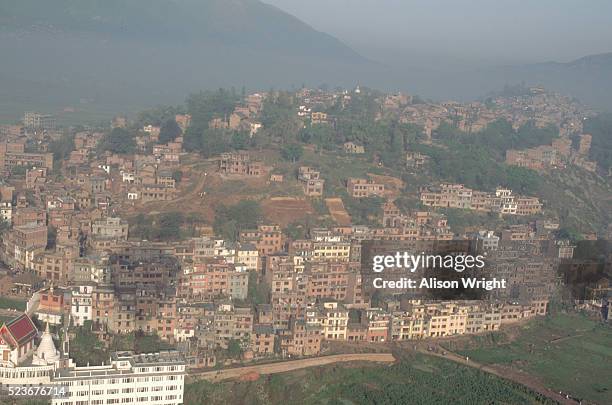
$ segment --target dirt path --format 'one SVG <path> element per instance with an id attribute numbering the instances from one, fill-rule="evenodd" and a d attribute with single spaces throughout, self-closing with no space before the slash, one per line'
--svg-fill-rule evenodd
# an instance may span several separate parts
<path id="1" fill-rule="evenodd" d="M 281 362 L 214 371 L 196 372 L 188 374 L 190 377 L 196 379 L 204 379 L 212 381 L 219 381 L 229 379 L 234 379 L 252 375 L 255 373 L 261 375 L 282 373 L 305 368 L 325 365 L 342 362 L 365 361 L 391 363 L 395 361 L 394 356 L 390 353 L 371 353 L 369 354 L 348 354 L 327 356 L 305 359 Z"/>
<path id="2" fill-rule="evenodd" d="M 463 356 L 451 352 L 438 346 L 435 346 L 433 352 L 421 347 L 417 349 L 420 352 L 429 355 L 438 357 L 456 362 L 466 366 L 472 367 L 497 376 L 504 379 L 520 384 L 538 393 L 562 404 L 573 405 L 579 403 L 575 400 L 564 398 L 566 397 L 546 387 L 543 383 L 532 376 L 518 371 L 499 366 L 491 365 L 485 365 L 472 360 L 468 360 Z"/>

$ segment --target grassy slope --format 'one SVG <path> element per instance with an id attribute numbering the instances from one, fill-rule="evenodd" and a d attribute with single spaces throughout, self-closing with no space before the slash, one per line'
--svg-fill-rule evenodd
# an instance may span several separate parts
<path id="1" fill-rule="evenodd" d="M 0 308 L 5 309 L 15 309 L 19 311 L 25 311 L 26 307 L 26 301 L 22 300 L 18 300 L 4 297 L 0 297 Z"/>
<path id="2" fill-rule="evenodd" d="M 521 404 L 539 403 L 541 400 L 534 394 L 516 385 L 471 368 L 455 364 L 446 360 L 420 355 L 416 355 L 392 366 L 357 365 L 360 367 L 343 365 L 322 367 L 270 376 L 264 376 L 254 382 L 229 382 L 214 384 L 206 382 L 188 383 L 186 387 L 185 404 L 197 404 L 201 403 L 216 404 L 234 403 L 247 404 L 397 404 L 405 403 L 416 404 L 450 403 L 465 404 L 490 403 Z"/>
<path id="3" fill-rule="evenodd" d="M 509 365 L 519 368 L 541 379 L 553 389 L 571 393 L 576 396 L 600 403 L 612 403 L 612 381 L 610 377 L 612 370 L 612 328 L 598 323 L 580 315 L 558 315 L 531 322 L 521 327 L 519 336 L 513 339 L 503 332 L 472 338 L 466 346 L 461 348 L 451 345 L 447 346 L 482 363 Z"/>

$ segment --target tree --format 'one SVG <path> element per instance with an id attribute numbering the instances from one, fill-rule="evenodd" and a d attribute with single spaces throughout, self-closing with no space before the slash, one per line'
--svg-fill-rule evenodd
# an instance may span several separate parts
<path id="1" fill-rule="evenodd" d="M 178 170 L 173 171 L 172 176 L 176 184 L 180 183 L 182 179 L 183 175 L 183 173 L 180 169 L 176 169 Z"/>
<path id="2" fill-rule="evenodd" d="M 318 124 L 314 125 L 311 125 L 302 129 L 299 136 L 300 140 L 305 143 L 311 143 L 323 149 L 330 150 L 334 149 L 336 142 L 336 133 L 331 125 L 323 124 Z"/>
<path id="3" fill-rule="evenodd" d="M 100 144 L 100 149 L 103 151 L 109 151 L 114 153 L 125 154 L 133 153 L 136 149 L 136 144 L 133 133 L 123 128 L 115 128 L 103 138 Z"/>
<path id="4" fill-rule="evenodd" d="M 607 173 L 612 167 L 612 113 L 603 113 L 588 119 L 584 122 L 584 133 L 592 134 L 592 143 L 589 157 L 597 162 L 598 165 Z"/>
<path id="5" fill-rule="evenodd" d="M 228 147 L 227 140 L 223 131 L 216 129 L 208 129 L 203 131 L 202 136 L 202 148 L 201 153 L 206 157 L 210 157 L 228 151 Z"/>
<path id="6" fill-rule="evenodd" d="M 184 146 L 187 151 L 196 151 L 207 157 L 227 151 L 228 147 L 228 143 L 223 135 L 223 131 L 209 128 L 208 125 L 211 120 L 216 117 L 228 117 L 233 111 L 236 103 L 239 99 L 238 95 L 233 91 L 228 91 L 224 89 L 220 89 L 214 92 L 210 91 L 203 91 L 189 95 L 186 102 L 188 112 L 192 118 L 191 124 L 184 135 Z"/>
<path id="7" fill-rule="evenodd" d="M 232 149 L 239 150 L 241 150 L 246 149 L 249 143 L 249 134 L 245 132 L 241 131 L 239 132 L 235 132 L 232 136 L 230 146 L 231 144 Z"/>
<path id="8" fill-rule="evenodd" d="M 303 153 L 303 149 L 301 145 L 297 144 L 290 144 L 282 147 L 281 151 L 281 155 L 285 160 L 290 161 L 294 163 L 302 157 Z"/>
<path id="9" fill-rule="evenodd" d="M 242 356 L 243 350 L 241 346 L 239 341 L 235 339 L 230 339 L 228 345 L 228 352 L 229 356 L 233 358 L 238 359 Z"/>
<path id="10" fill-rule="evenodd" d="M 228 116 L 232 113 L 236 103 L 240 99 L 235 92 L 231 92 L 221 88 L 215 92 L 209 91 L 203 91 L 189 95 L 186 102 L 188 112 L 192 117 L 192 121 L 191 125 L 201 130 L 208 127 L 209 121 L 216 116 Z"/>
<path id="11" fill-rule="evenodd" d="M 183 214 L 179 212 L 170 212 L 168 213 L 162 214 L 159 220 L 158 233 L 159 239 L 164 240 L 169 240 L 174 239 L 180 236 L 181 227 L 183 223 Z"/>
<path id="12" fill-rule="evenodd" d="M 49 151 L 53 153 L 54 163 L 54 168 L 60 167 L 63 161 L 69 157 L 71 152 L 75 149 L 74 140 L 74 134 L 67 133 L 62 135 L 59 139 L 51 141 L 49 145 Z"/>
<path id="13" fill-rule="evenodd" d="M 47 231 L 47 244 L 46 248 L 49 249 L 54 249 L 56 245 L 57 235 L 57 230 L 55 226 L 49 225 Z"/>
<path id="14" fill-rule="evenodd" d="M 176 122 L 174 118 L 171 118 L 164 122 L 160 129 L 159 142 L 163 144 L 173 141 L 182 133 L 181 129 Z"/>
<path id="15" fill-rule="evenodd" d="M 0 235 L 1 235 L 10 228 L 10 223 L 1 218 L 0 219 Z"/>
<path id="16" fill-rule="evenodd" d="M 184 112 L 182 108 L 177 107 L 173 106 L 159 106 L 154 108 L 143 111 L 138 114 L 137 121 L 138 126 L 141 127 L 144 125 L 149 125 L 160 126 L 170 119 L 174 119 L 176 114 L 180 114 Z"/>
<path id="17" fill-rule="evenodd" d="M 250 200 L 242 200 L 236 204 L 229 206 L 219 205 L 215 210 L 215 221 L 213 226 L 216 234 L 228 240 L 236 240 L 240 230 L 244 229 L 255 228 L 258 224 L 262 217 L 261 209 L 258 202 Z"/>

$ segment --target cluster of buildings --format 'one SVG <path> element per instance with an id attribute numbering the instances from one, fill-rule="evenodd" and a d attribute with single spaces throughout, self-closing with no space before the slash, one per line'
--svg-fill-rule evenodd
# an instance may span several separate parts
<path id="1" fill-rule="evenodd" d="M 262 123 L 257 120 L 256 118 L 263 108 L 263 102 L 266 96 L 265 94 L 254 93 L 246 96 L 243 101 L 236 105 L 233 112 L 228 116 L 213 118 L 209 123 L 209 128 L 214 129 L 227 129 L 235 131 L 241 131 L 248 132 L 250 137 L 254 136 L 262 127 Z"/>
<path id="2" fill-rule="evenodd" d="M 535 170 L 548 170 L 554 168 L 563 168 L 566 164 L 571 163 L 588 171 L 595 172 L 597 168 L 596 162 L 589 161 L 589 154 L 591 147 L 592 136 L 589 134 L 580 134 L 577 149 L 572 149 L 572 140 L 566 136 L 553 140 L 552 145 L 544 145 L 533 148 L 522 150 L 506 150 L 506 164 L 514 166 L 524 167 Z"/>
<path id="3" fill-rule="evenodd" d="M 497 188 L 495 193 L 484 192 L 471 189 L 461 184 L 443 183 L 437 186 L 433 186 L 423 187 L 420 192 L 420 199 L 422 204 L 426 206 L 438 208 L 454 208 L 478 211 L 483 212 L 492 212 L 504 215 L 514 215 L 525 216 L 536 215 L 542 212 L 542 204 L 537 197 L 519 196 L 513 194 L 512 190 L 503 188 Z"/>
<path id="4" fill-rule="evenodd" d="M 344 106 L 351 100 L 351 96 L 347 90 L 337 91 L 328 91 L 320 89 L 314 89 L 302 88 L 295 93 L 296 101 L 298 105 L 297 110 L 297 117 L 303 121 L 312 125 L 323 124 L 335 125 L 335 118 L 326 112 L 331 107 L 339 103 Z"/>
<path id="5" fill-rule="evenodd" d="M 526 89 L 521 95 L 503 96 L 497 96 L 485 102 L 458 103 L 458 102 L 427 103 L 421 102 L 417 103 L 410 96 L 402 95 L 389 95 L 380 100 L 381 107 L 380 118 L 391 115 L 398 118 L 400 122 L 416 124 L 424 128 L 424 134 L 430 139 L 432 133 L 443 123 L 449 124 L 464 132 L 473 133 L 483 130 L 492 122 L 502 119 L 510 122 L 515 130 L 532 121 L 537 127 L 542 128 L 552 125 L 559 126 L 561 136 L 581 133 L 583 120 L 593 113 L 570 98 L 555 93 L 551 93 L 537 87 Z"/>
<path id="6" fill-rule="evenodd" d="M 11 172 L 16 168 L 39 167 L 49 169 L 53 169 L 53 154 L 46 152 L 25 152 L 26 142 L 22 139 L 8 139 L 0 142 L 0 171 L 6 174 Z"/>
<path id="7" fill-rule="evenodd" d="M 482 229 L 455 235 L 445 215 L 435 210 L 402 211 L 391 199 L 380 206 L 379 224 L 311 227 L 293 238 L 276 223 L 262 223 L 252 229 L 241 229 L 233 240 L 223 240 L 209 232 L 169 243 L 132 239 L 124 211 L 141 202 L 174 200 L 177 192 L 177 172 L 181 172 L 182 136 L 164 144 L 159 143 L 160 128 L 146 124 L 136 137 L 137 153 L 120 155 L 96 153 L 104 134 L 91 130 L 75 133 L 74 146 L 58 177 L 51 172 L 53 162 L 15 163 L 15 154 L 25 154 L 25 144 L 38 144 L 36 155 L 48 154 L 48 141 L 55 136 L 51 131 L 36 133 L 8 128 L 3 132 L 0 150 L 3 166 L 9 171 L 16 165 L 27 166 L 22 179 L 0 182 L 0 215 L 8 224 L 0 242 L 0 260 L 9 267 L 2 270 L 2 292 L 28 301 L 26 313 L 0 327 L 0 381 L 4 384 L 29 378 L 30 383 L 70 386 L 70 396 L 56 401 L 63 404 L 182 403 L 185 370 L 232 364 L 238 360 L 228 354 L 239 348 L 241 360 L 315 355 L 324 354 L 329 342 L 386 342 L 454 336 L 498 330 L 502 326 L 546 314 L 549 298 L 560 284 L 555 270 L 560 259 L 572 256 L 572 246 L 556 242 L 553 235 L 560 225 L 544 220 L 492 230 Z M 495 292 L 482 301 L 422 300 L 396 292 L 374 297 L 364 286 L 362 275 L 362 245 L 365 240 L 401 242 L 417 251 L 460 239 L 470 241 L 486 253 L 495 272 L 508 280 L 509 288 Z M 459 184 L 442 184 L 420 190 L 421 204 L 434 208 L 457 208 L 519 216 L 538 215 L 543 209 L 538 198 L 515 195 L 511 190 L 499 188 L 493 193 L 476 191 Z M 116 335 L 138 333 L 153 335 L 177 348 L 177 352 L 111 354 L 108 364 L 78 367 L 69 357 L 69 343 L 76 328 L 88 328 L 104 343 Z M 299 114 L 313 123 L 330 122 L 330 118 L 320 114 L 322 107 L 350 101 L 350 93 L 299 90 L 300 104 Z M 219 172 L 225 175 L 263 176 L 267 169 L 247 153 L 224 153 L 218 159 Z M 262 109 L 263 95 L 248 95 L 229 118 L 216 118 L 209 124 L 215 128 L 242 129 Z M 317 167 L 301 166 L 296 177 L 307 197 L 322 197 L 326 183 Z M 345 186 L 350 198 L 385 197 L 385 185 L 366 178 L 348 178 Z M 409 117 L 410 108 L 420 108 L 410 96 L 399 94 L 385 97 L 382 111 Z M 416 169 L 426 163 L 427 157 L 412 151 L 406 154 L 406 166 Z M 456 118 L 474 114 L 468 107 L 446 105 Z M 349 142 L 343 146 L 347 154 L 364 154 L 364 146 Z M 189 115 L 176 115 L 175 120 L 183 132 L 189 125 Z M 588 138 L 583 137 L 577 154 L 586 156 Z M 116 118 L 113 127 L 127 126 L 127 120 Z M 436 112 L 439 106 L 422 104 Z"/>

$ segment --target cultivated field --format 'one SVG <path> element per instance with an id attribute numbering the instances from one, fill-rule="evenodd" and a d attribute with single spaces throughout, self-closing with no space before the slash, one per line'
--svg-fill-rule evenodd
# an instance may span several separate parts
<path id="1" fill-rule="evenodd" d="M 243 404 L 247 405 L 264 404 L 386 404 L 390 405 L 403 404 L 517 404 L 554 403 L 523 387 L 478 370 L 446 360 L 420 354 L 411 354 L 396 364 L 383 366 L 362 362 L 337 364 L 300 370 L 241 381 L 213 383 L 204 380 L 186 384 L 185 405 L 205 404 Z"/>
<path id="2" fill-rule="evenodd" d="M 445 342 L 444 346 L 451 350 L 467 356 L 477 362 L 498 365 L 525 372 L 540 380 L 547 386 L 556 391 L 562 391 L 580 399 L 585 399 L 601 404 L 612 404 L 612 328 L 608 325 L 602 325 L 583 316 L 562 314 L 532 321 L 509 333 L 503 331 L 498 333 L 469 338 L 464 340 Z"/>
<path id="3" fill-rule="evenodd" d="M 345 208 L 341 198 L 326 198 L 325 201 L 328 209 L 332 217 L 337 224 L 341 226 L 350 225 L 351 223 L 351 218 Z"/>
<path id="4" fill-rule="evenodd" d="M 314 210 L 308 201 L 303 198 L 287 197 L 272 197 L 272 198 L 262 201 L 261 205 L 264 216 L 271 222 L 285 226 L 290 223 L 294 222 L 314 214 Z"/>

